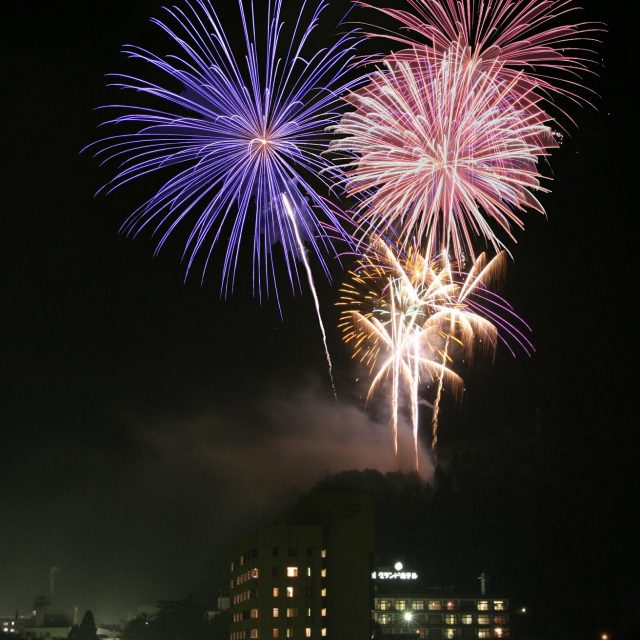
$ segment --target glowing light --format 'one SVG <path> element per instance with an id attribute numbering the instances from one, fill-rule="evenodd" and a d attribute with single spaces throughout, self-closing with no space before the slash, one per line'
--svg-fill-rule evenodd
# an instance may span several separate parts
<path id="1" fill-rule="evenodd" d="M 526 334 L 528 327 L 513 311 L 509 304 L 488 288 L 504 269 L 505 255 L 500 254 L 488 262 L 484 255 L 479 256 L 468 273 L 457 271 L 445 254 L 430 262 L 422 253 L 414 250 L 404 257 L 396 255 L 387 243 L 377 239 L 351 273 L 351 280 L 342 285 L 339 306 L 344 307 L 339 318 L 344 341 L 352 346 L 353 356 L 367 366 L 373 375 L 366 400 L 381 386 L 382 381 L 391 378 L 390 410 L 395 454 L 398 455 L 398 426 L 400 406 L 403 397 L 407 398 L 414 439 L 415 464 L 418 469 L 418 413 L 420 384 L 425 378 L 438 383 L 433 413 L 432 448 L 436 448 L 439 404 L 445 381 L 454 394 L 461 392 L 462 378 L 450 368 L 457 353 L 469 363 L 476 348 L 492 353 L 500 339 L 516 355 L 510 343 L 514 342 L 527 353 L 532 353 L 533 347 Z"/>
<path id="2" fill-rule="evenodd" d="M 402 562 L 396 562 L 394 566 L 395 570 L 398 571 L 402 571 L 403 567 L 403 566 Z"/>
<path id="3" fill-rule="evenodd" d="M 538 106 L 539 98 L 528 89 L 516 90 L 517 78 L 508 83 L 500 77 L 501 62 L 495 60 L 488 66 L 468 57 L 463 47 L 454 44 L 443 53 L 428 50 L 411 62 L 392 55 L 385 60 L 385 67 L 371 74 L 369 83 L 350 93 L 346 99 L 355 110 L 344 115 L 334 131 L 343 136 L 330 144 L 344 172 L 347 192 L 357 198 L 358 232 L 367 238 L 371 233 L 396 238 L 403 251 L 418 243 L 432 256 L 444 251 L 461 265 L 475 257 L 474 241 L 478 238 L 498 250 L 505 246 L 504 236 L 515 241 L 514 230 L 524 227 L 520 211 L 530 208 L 545 212 L 534 193 L 548 191 L 542 185 L 537 162 L 558 145 L 548 124 L 550 117 Z"/>
<path id="4" fill-rule="evenodd" d="M 157 252 L 181 227 L 186 229 L 183 257 L 188 274 L 197 261 L 204 277 L 215 249 L 224 244 L 221 291 L 226 296 L 234 289 L 236 270 L 247 234 L 253 253 L 253 290 L 260 298 L 278 294 L 273 245 L 281 244 L 289 283 L 294 291 L 301 289 L 297 262 L 307 262 L 303 245 L 307 243 L 327 277 L 331 278 L 325 255 L 336 257 L 352 240 L 340 222 L 343 215 L 324 197 L 334 185 L 339 173 L 323 153 L 330 142 L 327 127 L 337 123 L 343 104 L 339 97 L 359 82 L 350 69 L 358 36 L 349 31 L 315 52 L 309 42 L 328 3 L 321 0 L 310 0 L 299 11 L 298 21 L 284 23 L 281 0 L 267 0 L 261 3 L 237 0 L 243 36 L 233 47 L 211 0 L 185 0 L 178 6 L 165 8 L 167 19 L 152 21 L 163 31 L 174 50 L 162 56 L 137 46 L 125 46 L 124 54 L 148 68 L 148 78 L 115 73 L 113 86 L 124 90 L 124 102 L 108 107 L 118 113 L 104 124 L 120 126 L 120 131 L 91 145 L 100 161 L 119 163 L 115 177 L 101 189 L 110 192 L 150 173 L 161 172 L 164 182 L 152 196 L 127 218 L 120 230 L 131 237 L 149 229 L 158 237 Z"/>
<path id="5" fill-rule="evenodd" d="M 413 619 L 413 613 L 410 611 L 408 611 L 403 614 L 403 618 L 405 622 L 411 622 Z"/>

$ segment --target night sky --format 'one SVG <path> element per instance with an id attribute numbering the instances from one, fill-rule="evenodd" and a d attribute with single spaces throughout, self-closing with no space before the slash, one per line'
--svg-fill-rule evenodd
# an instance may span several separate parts
<path id="1" fill-rule="evenodd" d="M 219 276 L 213 269 L 201 284 L 197 273 L 184 284 L 179 241 L 172 242 L 154 259 L 152 238 L 122 239 L 118 225 L 157 184 L 153 177 L 107 198 L 92 195 L 112 173 L 80 150 L 98 137 L 96 107 L 119 98 L 105 86 L 105 73 L 130 70 L 120 45 L 133 42 L 161 52 L 167 42 L 147 18 L 161 13 L 159 0 L 62 1 L 51 3 L 23 0 L 3 5 L 2 28 L 4 178 L 1 253 L 5 267 L 2 321 L 2 399 L 0 452 L 0 615 L 30 606 L 36 594 L 46 593 L 49 566 L 60 566 L 59 599 L 93 608 L 98 619 L 114 620 L 138 604 L 181 595 L 206 583 L 228 537 L 288 500 L 293 487 L 308 487 L 325 471 L 370 467 L 393 469 L 387 429 L 362 412 L 363 381 L 338 336 L 334 305 L 342 272 L 337 264 L 333 286 L 317 278 L 335 366 L 340 411 L 333 403 L 311 297 L 283 295 L 284 321 L 273 304 L 252 299 L 249 266 L 240 267 L 238 292 L 226 302 L 219 298 Z M 593 80 L 597 109 L 572 109 L 577 123 L 551 160 L 552 192 L 542 196 L 549 220 L 531 212 L 515 249 L 505 294 L 532 326 L 537 352 L 533 358 L 498 355 L 495 365 L 481 365 L 466 376 L 468 390 L 461 408 L 448 407 L 442 426 L 444 442 L 532 423 L 538 411 L 543 428 L 562 430 L 580 448 L 599 453 L 601 463 L 584 482 L 611 483 L 613 501 L 634 505 L 637 474 L 625 476 L 636 462 L 638 321 L 632 312 L 637 300 L 636 219 L 636 101 L 629 95 L 633 69 L 631 3 L 589 1 L 584 16 L 607 23 L 601 77 Z M 619 513 L 625 523 L 633 522 L 630 513 Z"/>

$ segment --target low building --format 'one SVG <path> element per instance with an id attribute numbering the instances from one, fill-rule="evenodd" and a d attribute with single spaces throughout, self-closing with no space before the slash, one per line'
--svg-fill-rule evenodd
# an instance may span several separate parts
<path id="1" fill-rule="evenodd" d="M 465 595 L 458 593 L 451 586 L 445 589 L 421 586 L 421 580 L 418 572 L 405 570 L 401 563 L 397 563 L 393 568 L 374 571 L 371 578 L 374 583 L 373 622 L 374 630 L 373 637 L 380 640 L 406 640 L 410 637 L 429 640 L 442 640 L 457 639 L 462 640 L 507 638 L 509 634 L 509 600 L 503 597 L 483 595 Z"/>

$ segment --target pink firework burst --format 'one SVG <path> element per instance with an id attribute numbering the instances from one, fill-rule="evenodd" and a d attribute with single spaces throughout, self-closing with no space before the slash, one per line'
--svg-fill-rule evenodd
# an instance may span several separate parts
<path id="1" fill-rule="evenodd" d="M 406 248 L 416 241 L 423 242 L 434 255 L 441 251 L 453 254 L 461 265 L 475 257 L 473 241 L 480 237 L 497 251 L 504 246 L 502 235 L 514 239 L 513 229 L 523 227 L 521 212 L 529 207 L 544 212 L 533 192 L 546 190 L 540 183 L 539 159 L 558 145 L 548 124 L 549 117 L 539 105 L 540 97 L 531 89 L 521 88 L 521 73 L 507 79 L 502 72 L 504 65 L 498 59 L 486 64 L 469 55 L 466 47 L 455 43 L 444 53 L 428 49 L 410 60 L 392 55 L 385 60 L 384 67 L 371 74 L 369 84 L 349 94 L 347 101 L 356 109 L 343 117 L 335 130 L 341 137 L 332 142 L 332 149 L 341 156 L 347 191 L 358 199 L 357 211 L 360 232 L 394 236 L 401 247 Z"/>
<path id="2" fill-rule="evenodd" d="M 552 101 L 554 94 L 561 94 L 579 103 L 589 102 L 585 95 L 589 93 L 582 80 L 585 74 L 593 73 L 595 62 L 595 51 L 604 27 L 598 23 L 573 20 L 580 8 L 570 0 L 405 0 L 411 11 L 377 6 L 363 1 L 358 4 L 381 12 L 399 23 L 399 30 L 381 29 L 379 33 L 369 34 L 387 37 L 410 48 L 397 53 L 400 57 L 409 58 L 422 51 L 424 45 L 444 53 L 456 41 L 468 47 L 474 57 L 487 65 L 498 59 L 502 64 L 501 73 L 507 80 L 522 72 L 518 82 L 527 87 L 534 87 Z"/>

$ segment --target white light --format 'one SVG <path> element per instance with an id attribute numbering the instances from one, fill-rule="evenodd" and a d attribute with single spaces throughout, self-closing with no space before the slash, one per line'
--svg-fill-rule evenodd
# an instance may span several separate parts
<path id="1" fill-rule="evenodd" d="M 400 562 L 396 562 L 394 566 L 395 570 L 397 571 L 401 571 L 403 568 L 403 564 Z"/>
<path id="2" fill-rule="evenodd" d="M 408 611 L 403 614 L 403 617 L 406 622 L 411 622 L 413 618 L 413 613 L 409 611 Z"/>

